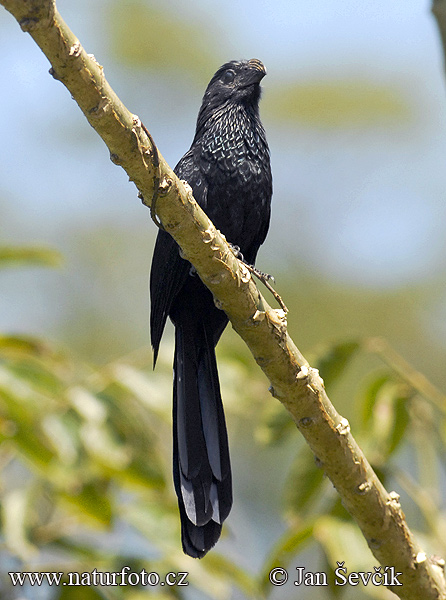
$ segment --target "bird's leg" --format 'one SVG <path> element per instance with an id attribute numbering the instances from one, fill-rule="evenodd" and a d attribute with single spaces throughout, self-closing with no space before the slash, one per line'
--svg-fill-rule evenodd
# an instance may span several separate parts
<path id="1" fill-rule="evenodd" d="M 274 277 L 268 274 L 261 271 L 253 266 L 246 263 L 243 263 L 253 275 L 257 277 L 265 286 L 272 294 L 276 300 L 279 304 L 282 310 L 286 313 L 288 312 L 288 309 L 280 295 L 277 293 L 269 282 L 271 280 L 275 283 Z"/>
<path id="2" fill-rule="evenodd" d="M 275 280 L 274 276 L 265 272 L 261 271 L 253 265 L 249 265 L 246 263 L 244 263 L 253 274 L 260 280 L 264 282 L 266 281 L 267 282 L 271 281 L 275 284 Z"/>
<path id="3" fill-rule="evenodd" d="M 252 273 L 261 281 L 273 281 L 275 284 L 275 280 L 274 276 L 259 270 L 254 265 L 248 264 L 245 260 L 243 255 L 238 245 L 234 245 L 229 243 L 229 245 L 234 254 L 249 270 Z"/>
<path id="4" fill-rule="evenodd" d="M 241 252 L 239 247 L 235 245 L 229 244 L 234 254 L 245 266 L 250 272 L 262 282 L 273 295 L 276 300 L 279 304 L 284 312 L 287 313 L 288 309 L 285 304 L 281 297 L 274 289 L 269 282 L 271 281 L 275 284 L 275 280 L 273 276 L 260 270 L 253 265 L 247 263 L 244 258 Z"/>
<path id="5" fill-rule="evenodd" d="M 232 244 L 228 242 L 229 245 L 236 257 L 244 262 L 244 258 L 239 246 L 235 245 Z"/>
<path id="6" fill-rule="evenodd" d="M 159 155 L 157 147 L 150 133 L 141 121 L 142 128 L 148 137 L 152 146 L 151 149 L 152 163 L 156 173 L 154 183 L 154 190 L 152 198 L 150 205 L 150 212 L 152 220 L 156 224 L 159 229 L 164 230 L 164 227 L 156 213 L 156 203 L 158 198 L 161 175 L 161 171 Z M 138 194 L 138 196 L 143 200 L 142 195 Z"/>

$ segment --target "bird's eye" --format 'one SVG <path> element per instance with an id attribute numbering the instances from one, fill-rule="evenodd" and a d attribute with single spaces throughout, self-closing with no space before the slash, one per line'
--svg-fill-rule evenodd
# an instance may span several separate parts
<path id="1" fill-rule="evenodd" d="M 226 70 L 222 77 L 222 82 L 225 84 L 229 84 L 233 82 L 235 77 L 235 71 L 231 69 L 227 69 L 229 70 Z"/>

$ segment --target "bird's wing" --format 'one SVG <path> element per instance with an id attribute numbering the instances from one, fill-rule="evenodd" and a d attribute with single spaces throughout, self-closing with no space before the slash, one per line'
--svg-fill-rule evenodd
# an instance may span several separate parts
<path id="1" fill-rule="evenodd" d="M 176 242 L 167 232 L 159 230 L 154 250 L 150 278 L 151 311 L 150 320 L 151 342 L 154 353 L 154 366 L 157 358 L 160 342 L 173 300 L 183 286 L 190 271 L 191 266 L 189 262 L 181 258 L 179 248 Z M 188 182 L 193 190 L 194 197 L 203 208 L 206 204 L 207 192 L 207 185 L 194 157 L 194 152 L 192 148 L 184 155 L 175 168 L 174 171 L 179 178 Z"/>

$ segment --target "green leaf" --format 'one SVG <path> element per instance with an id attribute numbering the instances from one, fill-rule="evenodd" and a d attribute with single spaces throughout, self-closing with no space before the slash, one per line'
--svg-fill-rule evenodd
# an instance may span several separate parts
<path id="1" fill-rule="evenodd" d="M 361 347 L 361 343 L 357 341 L 348 341 L 333 345 L 318 355 L 315 365 L 324 381 L 325 387 L 328 389 L 342 376 L 352 360 Z"/>
<path id="2" fill-rule="evenodd" d="M 314 456 L 307 446 L 304 446 L 298 454 L 290 469 L 285 485 L 284 494 L 287 510 L 298 516 L 306 509 L 316 501 L 315 497 L 322 487 L 324 480 L 324 470 L 316 465 Z"/>
<path id="3" fill-rule="evenodd" d="M 374 464 L 375 468 L 383 466 L 403 441 L 410 419 L 407 405 L 414 393 L 410 386 L 398 380 L 393 379 L 392 374 L 384 373 L 374 377 L 363 392 L 362 413 L 362 420 L 365 436 L 363 442 L 365 450 L 369 453 L 369 458 Z"/>
<path id="4" fill-rule="evenodd" d="M 210 552 L 202 562 L 204 569 L 214 576 L 225 581 L 231 581 L 243 591 L 246 596 L 254 598 L 258 598 L 258 587 L 255 578 L 246 571 L 232 561 L 228 560 L 217 552 Z"/>
<path id="5" fill-rule="evenodd" d="M 327 574 L 328 585 L 327 592 L 329 600 L 334 600 L 345 597 L 346 593 L 346 586 L 340 586 L 335 584 L 335 574 L 333 569 L 325 552 L 322 550 L 322 560 L 321 571 Z"/>
<path id="6" fill-rule="evenodd" d="M 349 571 L 361 570 L 361 567 L 370 563 L 371 558 L 370 551 L 365 540 L 356 524 L 351 522 L 327 516 L 321 516 L 314 525 L 313 531 L 314 537 L 322 547 L 327 557 L 332 568 L 335 569 L 337 565 L 337 561 L 344 561 L 348 567 Z"/>
<path id="7" fill-rule="evenodd" d="M 412 396 L 412 392 L 407 387 L 408 394 L 396 395 L 393 402 L 394 412 L 394 420 L 389 439 L 388 450 L 388 456 L 392 455 L 399 446 L 403 439 L 410 421 L 409 413 L 407 407 L 407 403 Z"/>
<path id="8" fill-rule="evenodd" d="M 129 454 L 131 460 L 124 469 L 119 469 L 115 462 L 112 478 L 117 478 L 123 483 L 146 487 L 148 486 L 163 489 L 166 484 L 166 479 L 171 482 L 171 467 L 170 462 L 166 457 L 166 451 L 170 451 L 170 422 L 165 423 L 162 415 L 160 416 L 156 408 L 143 406 L 139 398 L 122 389 L 119 385 L 112 383 L 98 395 L 96 402 L 100 401 L 107 411 L 107 421 L 108 437 L 112 436 L 116 444 L 120 443 L 123 450 Z M 107 469 L 112 466 L 109 462 Z"/>
<path id="9" fill-rule="evenodd" d="M 260 582 L 261 590 L 266 596 L 266 591 L 270 591 L 271 583 L 269 579 L 269 575 L 272 569 L 279 567 L 285 568 L 296 555 L 305 548 L 308 543 L 313 539 L 313 534 L 314 520 L 304 526 L 291 528 L 286 531 L 275 545 L 272 551 L 266 560 L 261 570 Z"/>
<path id="10" fill-rule="evenodd" d="M 101 593 L 101 587 L 86 586 L 82 586 L 81 590 L 81 594 L 82 600 L 105 600 L 106 596 Z M 60 593 L 54 598 L 57 600 L 79 600 L 80 595 L 79 588 L 74 586 L 70 586 L 60 586 Z"/>
<path id="11" fill-rule="evenodd" d="M 52 396 L 56 396 L 62 393 L 65 387 L 64 383 L 55 372 L 54 366 L 32 358 L 16 362 L 11 365 L 9 371 L 25 383 L 29 384 L 30 388 L 36 391 Z"/>
<path id="12" fill-rule="evenodd" d="M 264 410 L 264 414 L 258 427 L 257 427 L 255 432 L 256 440 L 264 444 L 272 445 L 282 441 L 290 434 L 296 431 L 296 425 L 282 405 L 275 403 L 269 403 Z"/>
<path id="13" fill-rule="evenodd" d="M 148 540 L 166 553 L 167 556 L 171 556 L 173 548 L 179 550 L 178 543 L 180 534 L 178 512 L 177 504 L 173 498 L 166 500 L 166 495 L 154 493 L 147 493 L 137 502 L 125 505 L 121 509 L 121 517 L 146 536 Z"/>
<path id="14" fill-rule="evenodd" d="M 380 372 L 377 376 L 376 374 L 370 379 L 369 377 L 369 382 L 362 393 L 363 398 L 361 404 L 362 423 L 364 427 L 368 425 L 373 416 L 375 407 L 379 394 L 384 386 L 391 380 L 391 376 L 387 373 Z"/>
<path id="15" fill-rule="evenodd" d="M 26 356 L 30 355 L 43 356 L 50 354 L 51 350 L 47 343 L 37 338 L 34 338 L 30 336 L 14 336 L 0 335 L 0 352 L 9 354 L 16 357 Z"/>
<path id="16" fill-rule="evenodd" d="M 44 266 L 57 267 L 61 265 L 62 261 L 62 255 L 56 250 L 48 248 L 35 246 L 23 247 L 14 247 L 4 246 L 0 248 L 0 267 L 4 267 L 17 265 L 24 266 Z"/>
<path id="17" fill-rule="evenodd" d="M 30 402 L 31 390 L 21 382 L 8 377 L 6 370 L 0 369 L 0 417 L 2 424 L 0 431 L 0 440 L 7 440 L 29 461 L 30 465 L 45 473 L 54 457 L 54 453 L 50 449 L 45 436 L 42 432 L 36 419 L 36 410 Z"/>
<path id="18" fill-rule="evenodd" d="M 109 526 L 112 518 L 112 505 L 109 496 L 109 481 L 103 480 L 83 485 L 80 491 L 71 493 L 62 492 L 61 496 L 65 501 L 79 512 L 85 517 L 88 517 L 97 524 L 103 526 Z"/>

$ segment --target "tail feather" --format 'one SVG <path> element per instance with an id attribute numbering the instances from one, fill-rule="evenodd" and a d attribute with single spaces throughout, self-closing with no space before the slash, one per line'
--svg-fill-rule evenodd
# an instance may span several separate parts
<path id="1" fill-rule="evenodd" d="M 198 366 L 198 393 L 200 401 L 202 424 L 210 467 L 213 475 L 217 480 L 222 481 L 227 475 L 230 470 L 230 463 L 226 430 L 223 408 L 219 386 L 218 374 L 213 343 L 204 329 L 204 346 L 200 354 Z"/>
<path id="2" fill-rule="evenodd" d="M 232 503 L 232 489 L 230 463 L 226 428 L 221 398 L 212 336 L 207 335 L 204 328 L 199 332 L 177 323 L 175 342 L 173 420 L 174 441 L 173 464 L 175 489 L 178 497 L 181 518 L 183 550 L 193 557 L 202 557 L 216 542 L 220 535 L 222 523 L 229 513 Z"/>
<path id="3" fill-rule="evenodd" d="M 200 406 L 197 379 L 196 375 L 197 367 L 197 359 L 195 351 L 195 341 L 185 334 L 183 327 L 179 326 L 176 329 L 176 337 L 174 379 L 177 407 L 178 418 L 175 432 L 178 437 L 179 457 L 181 470 L 187 479 L 195 478 L 204 466 L 202 463 L 205 446 L 205 442 L 201 425 Z"/>
<path id="4" fill-rule="evenodd" d="M 180 505 L 180 515 L 182 528 L 182 532 L 181 536 L 183 549 L 185 553 L 194 558 L 202 558 L 216 543 L 220 537 L 222 526 L 212 520 L 211 520 L 204 526 L 199 527 L 195 526 L 188 520 L 186 515 L 182 511 Z"/>

